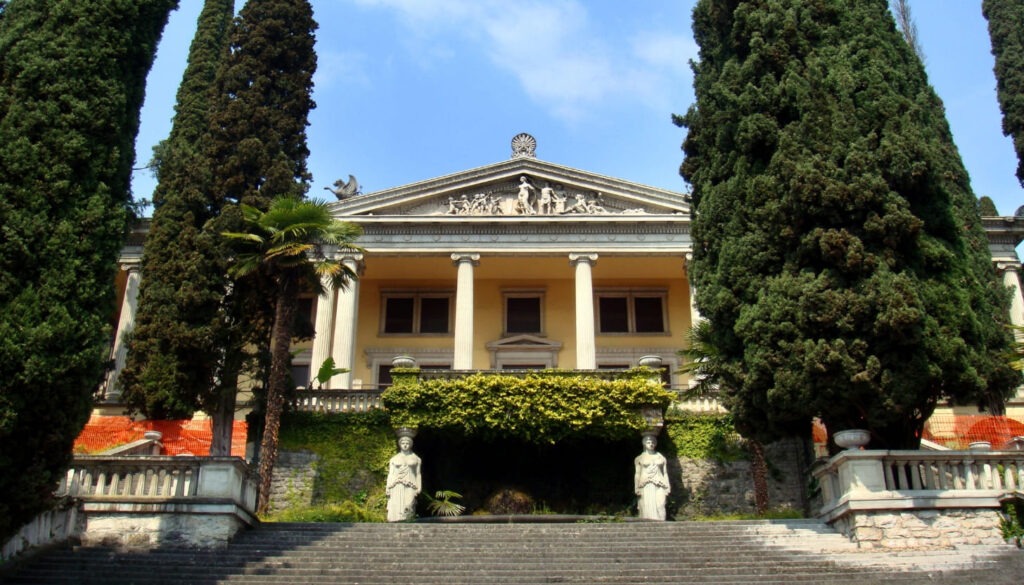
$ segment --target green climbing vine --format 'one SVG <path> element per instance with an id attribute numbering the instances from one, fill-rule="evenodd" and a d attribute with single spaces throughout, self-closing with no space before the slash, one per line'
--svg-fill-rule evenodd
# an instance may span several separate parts
<path id="1" fill-rule="evenodd" d="M 396 383 L 383 394 L 382 400 L 395 426 L 452 430 L 465 434 L 487 438 L 513 437 L 537 444 L 554 443 L 571 436 L 587 436 L 606 439 L 619 439 L 633 436 L 647 425 L 640 408 L 651 405 L 665 410 L 674 396 L 652 378 L 650 369 L 640 368 L 626 372 L 618 379 L 601 379 L 564 371 L 543 371 L 520 377 L 507 375 L 475 374 L 457 378 L 422 380 L 416 378 L 417 370 L 396 370 L 392 372 Z"/>
<path id="2" fill-rule="evenodd" d="M 387 413 L 377 410 L 364 413 L 288 413 L 282 422 L 279 448 L 283 451 L 308 451 L 317 455 L 314 491 L 314 506 L 307 508 L 294 508 L 272 519 L 294 521 L 323 521 L 328 518 L 338 521 L 360 521 L 383 520 L 386 503 L 384 488 L 388 462 L 395 450 L 394 434 Z"/>
<path id="3" fill-rule="evenodd" d="M 667 416 L 665 429 L 669 439 L 668 446 L 676 456 L 725 462 L 740 460 L 748 456 L 741 437 L 734 428 L 732 416 L 725 414 L 711 414 L 674 411 Z"/>

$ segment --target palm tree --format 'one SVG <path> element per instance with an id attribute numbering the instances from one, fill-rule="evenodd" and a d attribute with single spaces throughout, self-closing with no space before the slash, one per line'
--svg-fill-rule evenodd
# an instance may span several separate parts
<path id="1" fill-rule="evenodd" d="M 275 290 L 275 310 L 271 336 L 271 365 L 267 391 L 264 432 L 261 444 L 259 472 L 260 484 L 257 513 L 263 514 L 267 511 L 273 467 L 277 456 L 280 421 L 284 400 L 292 385 L 290 348 L 299 292 L 304 289 L 321 292 L 325 278 L 334 286 L 342 288 L 358 277 L 351 269 L 327 253 L 327 246 L 358 251 L 353 242 L 362 234 L 360 226 L 332 219 L 326 202 L 283 197 L 272 199 L 267 212 L 242 204 L 240 208 L 248 229 L 246 233 L 226 232 L 222 235 L 237 242 L 237 255 L 228 273 L 238 280 L 259 275 L 271 279 Z"/>

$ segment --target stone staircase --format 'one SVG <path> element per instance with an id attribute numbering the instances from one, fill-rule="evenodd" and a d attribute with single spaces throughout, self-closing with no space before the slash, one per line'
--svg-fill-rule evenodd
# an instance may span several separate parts
<path id="1" fill-rule="evenodd" d="M 774 585 L 796 583 L 868 585 L 875 584 L 974 583 L 989 585 L 1018 585 L 1024 578 L 1024 553 L 1012 546 L 975 546 L 936 551 L 866 552 L 816 520 L 697 522 L 537 523 L 267 524 L 239 535 L 226 549 L 208 550 L 164 548 L 141 552 L 122 552 L 96 547 L 74 547 L 52 550 L 0 576 L 0 582 L 14 584 L 261 584 L 459 584 L 640 583 L 686 584 L 693 583 Z"/>

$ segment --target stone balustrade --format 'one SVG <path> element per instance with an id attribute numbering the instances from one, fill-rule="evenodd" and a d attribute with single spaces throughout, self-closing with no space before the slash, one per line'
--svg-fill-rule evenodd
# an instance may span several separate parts
<path id="1" fill-rule="evenodd" d="M 823 504 L 819 516 L 863 546 L 896 548 L 1003 542 L 1000 531 L 1000 510 L 1003 502 L 1024 498 L 1024 452 L 964 451 L 869 451 L 847 450 L 816 466 L 812 474 L 820 485 Z"/>
<path id="2" fill-rule="evenodd" d="M 293 405 L 297 411 L 308 412 L 365 412 L 382 407 L 380 398 L 383 390 L 379 389 L 357 390 L 298 390 Z"/>
<path id="3" fill-rule="evenodd" d="M 151 546 L 158 545 L 213 546 L 224 545 L 238 530 L 256 523 L 255 512 L 257 482 L 244 461 L 235 457 L 135 456 L 81 456 L 74 459 L 56 493 L 79 502 L 84 525 L 80 537 L 84 543 L 123 546 Z"/>
<path id="4" fill-rule="evenodd" d="M 293 404 L 295 410 L 303 412 L 365 412 L 382 407 L 380 397 L 386 388 L 362 388 L 360 389 L 320 389 L 316 390 L 298 389 Z M 593 378 L 610 380 L 621 378 L 624 374 L 624 370 L 546 370 L 524 369 L 482 370 L 449 370 L 424 369 L 420 370 L 410 370 L 411 374 L 395 374 L 396 379 L 403 375 L 413 375 L 415 380 L 424 381 L 428 380 L 460 378 L 473 374 L 489 374 L 518 377 L 520 378 L 540 373 L 556 376 L 572 376 L 581 375 Z M 682 407 L 686 410 L 701 412 L 725 412 L 713 397 L 689 400 L 681 400 Z"/>

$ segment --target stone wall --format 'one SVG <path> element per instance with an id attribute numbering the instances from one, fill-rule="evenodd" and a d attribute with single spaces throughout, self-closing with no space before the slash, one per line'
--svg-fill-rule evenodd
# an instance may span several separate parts
<path id="1" fill-rule="evenodd" d="M 149 549 L 159 547 L 199 547 L 206 548 L 226 546 L 231 537 L 248 525 L 237 516 L 228 514 L 205 514 L 200 511 L 187 512 L 174 510 L 163 513 L 141 510 L 130 513 L 95 511 L 87 513 L 84 518 L 85 527 L 80 536 L 82 544 L 89 546 L 102 546 L 129 549 Z M 139 504 L 138 508 L 144 508 L 146 504 Z"/>
<path id="2" fill-rule="evenodd" d="M 276 512 L 291 507 L 311 505 L 314 501 L 317 476 L 316 464 L 320 458 L 315 454 L 307 451 L 280 451 L 274 469 L 271 487 L 270 506 L 270 512 Z"/>
<path id="3" fill-rule="evenodd" d="M 1004 544 L 1000 528 L 1000 513 L 995 510 L 973 509 L 953 509 L 933 510 L 884 511 L 858 512 L 843 517 L 835 521 L 833 526 L 863 548 L 882 548 L 895 549 L 918 548 L 946 548 L 956 545 L 992 544 Z"/>
<path id="4" fill-rule="evenodd" d="M 673 485 L 672 501 L 677 507 L 676 518 L 681 519 L 704 516 L 754 513 L 754 487 L 748 459 L 725 462 L 684 457 L 669 460 L 669 469 Z M 769 505 L 770 509 L 791 509 L 805 513 L 806 503 L 806 453 L 804 443 L 797 439 L 789 439 L 766 445 L 765 450 L 768 469 Z"/>

